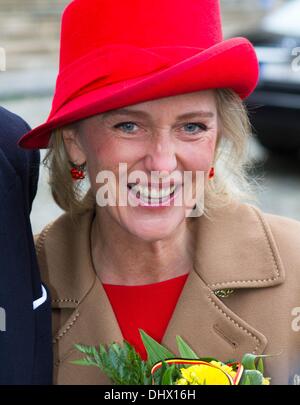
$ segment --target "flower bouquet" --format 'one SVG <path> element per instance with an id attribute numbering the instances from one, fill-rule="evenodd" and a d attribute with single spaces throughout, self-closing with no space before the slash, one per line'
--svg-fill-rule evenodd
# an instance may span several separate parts
<path id="1" fill-rule="evenodd" d="M 263 358 L 268 355 L 245 354 L 240 362 L 232 360 L 224 363 L 212 357 L 200 358 L 193 350 L 180 336 L 176 336 L 179 357 L 172 353 L 142 330 L 139 331 L 148 357 L 146 361 L 142 359 L 133 346 L 124 340 L 123 345 L 113 343 L 106 347 L 100 343 L 99 349 L 93 346 L 74 345 L 85 357 L 71 363 L 86 366 L 96 366 L 111 379 L 112 384 L 119 385 L 266 385 L 270 384 L 270 379 L 264 376 Z"/>

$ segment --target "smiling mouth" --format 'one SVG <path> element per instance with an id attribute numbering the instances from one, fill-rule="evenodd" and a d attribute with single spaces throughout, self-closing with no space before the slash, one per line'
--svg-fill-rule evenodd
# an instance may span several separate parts
<path id="1" fill-rule="evenodd" d="M 142 186 L 138 184 L 134 183 L 129 183 L 127 186 L 130 191 L 136 196 L 136 198 L 149 205 L 161 204 L 168 201 L 168 200 L 172 199 L 179 186 L 178 184 L 167 187 L 153 187 L 149 188 L 148 186 Z"/>

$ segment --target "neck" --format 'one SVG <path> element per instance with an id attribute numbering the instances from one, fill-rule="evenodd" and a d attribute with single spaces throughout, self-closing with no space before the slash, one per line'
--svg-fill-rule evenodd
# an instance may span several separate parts
<path id="1" fill-rule="evenodd" d="M 115 220 L 105 213 L 101 213 L 101 208 L 96 210 L 96 215 L 93 223 L 91 239 L 91 244 L 92 256 L 95 270 L 102 283 L 122 285 L 136 285 L 149 284 L 167 280 L 188 273 L 193 268 L 194 236 L 191 224 L 187 220 L 183 221 L 177 229 L 175 233 L 166 239 L 153 242 L 145 241 L 128 232 L 119 225 Z"/>

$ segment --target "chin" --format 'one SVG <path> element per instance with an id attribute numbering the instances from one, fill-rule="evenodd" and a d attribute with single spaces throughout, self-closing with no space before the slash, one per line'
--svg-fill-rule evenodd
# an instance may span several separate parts
<path id="1" fill-rule="evenodd" d="M 177 229 L 184 219 L 184 214 L 183 216 L 171 218 L 165 218 L 160 217 L 155 219 L 154 218 L 140 219 L 139 220 L 136 218 L 129 222 L 126 227 L 128 231 L 144 241 L 153 242 L 169 238 L 173 234 L 175 233 Z"/>

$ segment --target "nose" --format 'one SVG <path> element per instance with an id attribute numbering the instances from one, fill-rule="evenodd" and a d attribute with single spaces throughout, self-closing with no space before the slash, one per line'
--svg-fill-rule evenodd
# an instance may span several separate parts
<path id="1" fill-rule="evenodd" d="M 176 148 L 175 147 L 174 142 L 169 134 L 165 133 L 160 134 L 152 137 L 151 141 L 149 144 L 145 159 L 145 166 L 148 172 L 155 171 L 165 171 L 169 174 L 176 170 L 177 166 Z"/>

